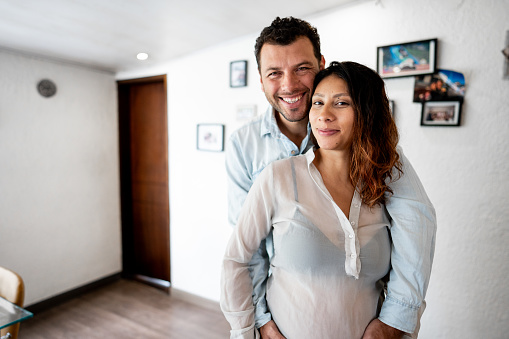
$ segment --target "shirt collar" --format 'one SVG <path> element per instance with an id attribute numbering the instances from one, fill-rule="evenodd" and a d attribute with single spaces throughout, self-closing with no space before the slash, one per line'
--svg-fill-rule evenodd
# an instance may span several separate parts
<path id="1" fill-rule="evenodd" d="M 277 122 L 275 116 L 275 111 L 272 106 L 269 106 L 267 110 L 262 119 L 260 134 L 263 136 L 267 134 L 273 134 L 274 137 L 278 137 L 282 134 L 277 124 Z"/>
<path id="2" fill-rule="evenodd" d="M 275 137 L 281 137 L 282 134 L 279 128 L 275 117 L 276 111 L 272 106 L 269 106 L 264 115 L 262 119 L 260 130 L 260 135 L 263 136 L 267 134 L 271 134 Z M 308 121 L 307 130 L 307 134 L 306 139 L 309 139 L 311 134 L 311 127 Z M 308 140 L 305 144 L 312 143 L 312 142 Z"/>
<path id="3" fill-rule="evenodd" d="M 305 154 L 305 157 L 307 162 L 308 168 L 313 161 L 315 157 L 315 147 L 311 147 Z"/>

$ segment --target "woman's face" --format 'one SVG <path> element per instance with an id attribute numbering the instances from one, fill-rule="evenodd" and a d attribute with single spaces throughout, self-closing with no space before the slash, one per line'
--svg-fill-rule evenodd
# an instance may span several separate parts
<path id="1" fill-rule="evenodd" d="M 313 133 L 321 149 L 328 150 L 349 150 L 353 139 L 353 130 L 355 118 L 355 112 L 352 105 L 353 105 L 346 82 L 335 75 L 330 75 L 322 80 L 318 85 L 312 98 L 311 107 L 309 117 Z"/>

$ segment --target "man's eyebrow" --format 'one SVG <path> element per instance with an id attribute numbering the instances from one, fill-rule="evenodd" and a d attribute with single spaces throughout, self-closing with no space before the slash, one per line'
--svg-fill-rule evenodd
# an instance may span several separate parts
<path id="1" fill-rule="evenodd" d="M 294 66 L 295 67 L 299 67 L 305 65 L 313 66 L 313 62 L 309 61 L 305 61 L 303 62 L 302 62 Z"/>
<path id="2" fill-rule="evenodd" d="M 313 66 L 313 63 L 310 61 L 306 61 L 302 62 L 292 66 L 293 68 L 297 68 L 302 66 L 304 65 Z M 265 72 L 270 71 L 278 71 L 282 69 L 282 67 L 272 66 L 265 69 Z"/>
<path id="3" fill-rule="evenodd" d="M 264 70 L 265 72 L 270 71 L 278 71 L 282 68 L 280 67 L 272 66 L 274 67 L 270 67 Z"/>

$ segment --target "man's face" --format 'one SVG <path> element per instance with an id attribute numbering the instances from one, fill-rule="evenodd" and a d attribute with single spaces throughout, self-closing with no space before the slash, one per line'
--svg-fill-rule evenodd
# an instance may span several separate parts
<path id="1" fill-rule="evenodd" d="M 320 64 L 314 54 L 313 47 L 310 41 L 307 37 L 301 37 L 291 44 L 285 46 L 268 44 L 264 44 L 260 53 L 260 75 L 262 88 L 268 101 L 287 121 L 294 122 L 301 121 L 307 118 L 310 105 L 310 97 L 314 79 L 317 72 L 324 68 L 325 61 L 322 56 Z"/>

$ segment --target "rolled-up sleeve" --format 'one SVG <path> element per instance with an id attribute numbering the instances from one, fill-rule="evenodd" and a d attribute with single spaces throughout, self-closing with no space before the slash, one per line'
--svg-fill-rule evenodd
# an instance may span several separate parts
<path id="1" fill-rule="evenodd" d="M 391 231 L 392 243 L 390 279 L 387 286 L 387 295 L 382 307 L 379 319 L 388 325 L 408 333 L 413 333 L 418 326 L 422 312 L 425 306 L 424 298 L 428 287 L 435 248 L 436 224 L 436 216 L 434 208 L 427 195 L 415 171 L 400 149 L 398 150 L 403 166 L 403 176 L 390 185 L 394 193 L 388 200 L 386 206 L 391 218 Z"/>

